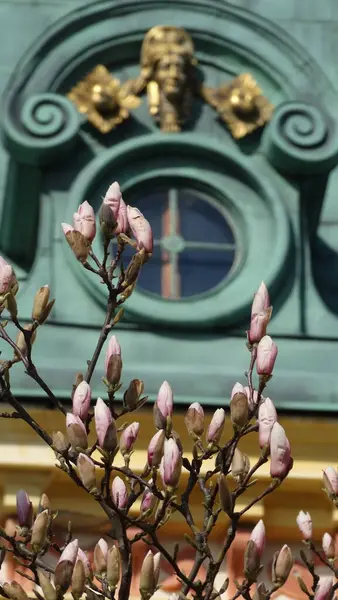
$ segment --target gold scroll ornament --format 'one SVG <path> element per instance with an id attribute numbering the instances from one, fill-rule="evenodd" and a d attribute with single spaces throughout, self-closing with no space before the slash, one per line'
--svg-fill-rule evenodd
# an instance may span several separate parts
<path id="1" fill-rule="evenodd" d="M 243 74 L 217 88 L 208 88 L 198 81 L 194 44 L 190 36 L 183 28 L 171 26 L 155 26 L 149 30 L 145 36 L 141 50 L 141 70 L 139 76 L 122 84 L 103 65 L 99 65 L 92 71 L 69 92 L 68 96 L 75 104 L 80 112 L 87 115 L 88 120 L 102 133 L 107 133 L 119 125 L 130 116 L 129 111 L 138 107 L 141 102 L 139 97 L 142 93 L 147 92 L 149 113 L 163 132 L 179 132 L 191 116 L 194 98 L 200 97 L 217 111 L 221 119 L 225 122 L 234 138 L 241 138 L 262 126 L 271 118 L 273 106 L 264 96 L 251 74 Z"/>

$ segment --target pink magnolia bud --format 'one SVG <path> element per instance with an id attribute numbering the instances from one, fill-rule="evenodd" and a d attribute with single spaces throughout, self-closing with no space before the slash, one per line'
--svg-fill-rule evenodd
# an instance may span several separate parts
<path id="1" fill-rule="evenodd" d="M 91 389 L 89 385 L 86 381 L 82 381 L 76 388 L 73 397 L 72 401 L 73 407 L 73 414 L 79 417 L 82 421 L 86 421 L 90 407 L 91 399 Z"/>
<path id="2" fill-rule="evenodd" d="M 63 561 L 68 561 L 74 565 L 77 558 L 78 550 L 78 541 L 79 540 L 75 539 L 67 545 L 63 551 L 58 561 L 58 565 L 59 564 Z"/>
<path id="3" fill-rule="evenodd" d="M 109 340 L 109 341 L 105 357 L 105 372 L 106 378 L 110 384 L 115 384 L 119 383 L 121 375 L 122 367 L 121 348 L 119 343 L 115 335 L 112 335 Z"/>
<path id="4" fill-rule="evenodd" d="M 153 493 L 151 492 L 149 488 L 146 488 L 146 489 L 143 494 L 141 503 L 140 512 L 143 513 L 153 509 L 155 507 L 157 500 Z M 150 480 L 149 482 L 150 486 L 152 484 L 152 480 Z"/>
<path id="5" fill-rule="evenodd" d="M 248 332 L 248 340 L 250 344 L 254 344 L 259 342 L 266 334 L 267 326 L 271 318 L 272 311 L 271 307 L 264 311 L 256 314 L 252 315 L 250 324 L 250 328 Z"/>
<path id="6" fill-rule="evenodd" d="M 270 300 L 268 291 L 266 286 L 264 282 L 262 281 L 257 291 L 254 296 L 254 299 L 252 305 L 251 315 L 257 314 L 261 312 L 270 307 Z"/>
<path id="7" fill-rule="evenodd" d="M 127 206 L 127 213 L 129 225 L 137 243 L 138 250 L 145 249 L 146 253 L 152 253 L 153 249 L 153 236 L 151 227 L 149 223 L 145 218 L 141 212 L 135 207 Z"/>
<path id="8" fill-rule="evenodd" d="M 93 575 L 92 572 L 91 564 L 89 559 L 85 552 L 83 550 L 79 548 L 78 551 L 77 560 L 81 560 L 83 564 L 85 573 L 86 580 L 91 580 Z"/>
<path id="9" fill-rule="evenodd" d="M 67 435 L 68 439 L 70 443 L 74 449 L 78 448 L 86 449 L 88 446 L 87 432 L 83 423 L 79 417 L 71 413 L 67 413 L 66 417 Z"/>
<path id="10" fill-rule="evenodd" d="M 274 424 L 277 420 L 277 413 L 273 403 L 270 398 L 267 397 L 264 401 L 261 402 L 258 411 L 259 438 L 259 444 L 261 448 L 269 444 L 271 433 L 272 428 Z"/>
<path id="11" fill-rule="evenodd" d="M 308 512 L 300 511 L 296 519 L 297 524 L 305 540 L 310 540 L 312 536 L 312 523 L 311 516 Z"/>
<path id="12" fill-rule="evenodd" d="M 128 501 L 128 494 L 126 486 L 123 480 L 118 476 L 116 476 L 113 481 L 112 486 L 112 498 L 116 506 L 120 509 L 126 508 Z"/>
<path id="13" fill-rule="evenodd" d="M 87 260 L 90 248 L 90 244 L 88 240 L 84 237 L 82 233 L 70 225 L 62 222 L 62 228 L 67 241 L 77 259 L 83 263 Z"/>
<path id="14" fill-rule="evenodd" d="M 122 195 L 120 187 L 118 182 L 114 182 L 109 187 L 103 200 L 103 204 L 105 204 L 109 206 L 113 214 L 114 220 L 117 221 Z"/>
<path id="15" fill-rule="evenodd" d="M 114 420 L 108 407 L 101 398 L 98 398 L 96 404 L 94 412 L 96 432 L 100 447 L 104 450 L 108 452 L 112 452 L 116 449 L 117 445 L 117 434 L 116 425 Z"/>
<path id="16" fill-rule="evenodd" d="M 115 235 L 122 233 L 126 234 L 128 232 L 129 226 L 127 212 L 127 207 L 121 196 L 119 209 L 117 217 L 117 225 L 115 231 Z"/>
<path id="17" fill-rule="evenodd" d="M 274 478 L 284 479 L 292 467 L 292 462 L 290 445 L 283 428 L 278 422 L 275 422 L 271 430 L 270 445 L 271 462 L 270 465 L 270 475 Z"/>
<path id="18" fill-rule="evenodd" d="M 46 540 L 47 533 L 49 521 L 50 519 L 48 510 L 45 510 L 40 513 L 37 516 L 32 527 L 31 544 L 34 552 L 39 552 L 45 544 Z"/>
<path id="19" fill-rule="evenodd" d="M 165 440 L 164 447 L 164 453 L 161 464 L 161 475 L 164 485 L 174 489 L 178 486 L 179 481 L 181 473 L 182 465 L 182 456 L 178 446 L 174 439 L 170 438 L 169 440 Z"/>
<path id="20" fill-rule="evenodd" d="M 96 573 L 101 574 L 105 572 L 107 567 L 108 546 L 106 541 L 102 537 L 94 548 L 94 564 Z"/>
<path id="21" fill-rule="evenodd" d="M 329 495 L 337 495 L 338 493 L 338 473 L 337 471 L 334 467 L 330 466 L 323 471 L 323 481 L 326 489 Z"/>
<path id="22" fill-rule="evenodd" d="M 159 552 L 154 555 L 154 581 L 155 587 L 157 586 L 160 574 L 161 553 L 162 552 Z"/>
<path id="23" fill-rule="evenodd" d="M 189 434 L 195 439 L 200 437 L 203 433 L 204 429 L 204 412 L 202 406 L 198 402 L 194 402 L 194 403 L 190 405 L 185 416 L 185 424 Z"/>
<path id="24" fill-rule="evenodd" d="M 159 430 L 152 438 L 149 444 L 148 449 L 148 465 L 151 467 L 158 467 L 161 461 L 163 455 L 165 438 L 165 433 L 163 430 Z"/>
<path id="25" fill-rule="evenodd" d="M 141 569 L 139 589 L 141 594 L 141 599 L 149 598 L 153 595 L 156 586 L 154 579 L 154 557 L 150 549 L 143 561 Z"/>
<path id="26" fill-rule="evenodd" d="M 219 441 L 223 432 L 225 421 L 225 414 L 224 409 L 220 408 L 215 411 L 210 424 L 207 431 L 206 436 L 206 441 L 211 444 L 211 443 L 218 444 Z"/>
<path id="27" fill-rule="evenodd" d="M 4 258 L 0 255 L 0 294 L 5 294 L 10 291 L 13 283 L 13 278 L 15 279 L 14 273 L 12 268 L 10 264 L 6 262 Z"/>
<path id="28" fill-rule="evenodd" d="M 258 345 L 257 350 L 257 354 L 256 367 L 258 375 L 264 375 L 268 376 L 271 375 L 273 370 L 278 351 L 278 349 L 276 345 L 269 336 L 265 335 L 261 340 Z"/>
<path id="29" fill-rule="evenodd" d="M 330 559 L 334 559 L 335 557 L 335 543 L 332 537 L 329 533 L 325 533 L 323 536 L 322 541 L 322 547 L 325 554 L 326 558 Z"/>
<path id="30" fill-rule="evenodd" d="M 122 433 L 120 439 L 120 443 L 119 445 L 121 453 L 123 456 L 130 453 L 137 438 L 139 430 L 140 424 L 137 422 L 133 422 L 131 425 L 127 426 Z"/>
<path id="31" fill-rule="evenodd" d="M 266 534 L 265 533 L 265 528 L 264 524 L 262 520 L 260 520 L 254 528 L 251 533 L 250 540 L 254 542 L 256 545 L 260 559 L 262 557 L 265 545 Z"/>
<path id="32" fill-rule="evenodd" d="M 173 408 L 173 393 L 171 388 L 168 382 L 164 381 L 161 386 L 159 390 L 156 402 L 154 405 L 154 416 L 155 426 L 159 429 L 165 429 L 166 427 L 168 417 L 172 418 Z"/>
<path id="33" fill-rule="evenodd" d="M 96 483 L 95 466 L 92 460 L 84 453 L 80 453 L 77 460 L 77 466 L 79 473 L 80 478 L 85 488 L 90 491 L 96 489 Z"/>
<path id="34" fill-rule="evenodd" d="M 333 582 L 331 577 L 320 577 L 319 581 L 316 587 L 314 596 L 314 600 L 330 600 L 332 593 Z"/>
<path id="35" fill-rule="evenodd" d="M 73 217 L 74 225 L 75 229 L 81 233 L 89 242 L 92 242 L 95 237 L 96 233 L 96 224 L 95 213 L 93 207 L 86 201 L 78 206 L 78 211 L 74 213 Z"/>
<path id="36" fill-rule="evenodd" d="M 294 562 L 292 554 L 288 545 L 284 545 L 280 551 L 276 553 L 273 560 L 272 571 L 272 581 L 274 585 L 278 585 L 280 587 L 285 584 L 288 578 Z"/>
<path id="37" fill-rule="evenodd" d="M 19 526 L 22 527 L 30 528 L 32 524 L 33 514 L 33 510 L 32 503 L 29 498 L 27 494 L 24 490 L 20 489 L 16 495 L 16 508 Z"/>
<path id="38" fill-rule="evenodd" d="M 234 425 L 241 427 L 247 422 L 249 414 L 249 407 L 248 400 L 245 388 L 241 384 L 237 382 L 233 388 L 231 394 L 230 404 L 230 408 L 231 420 Z"/>

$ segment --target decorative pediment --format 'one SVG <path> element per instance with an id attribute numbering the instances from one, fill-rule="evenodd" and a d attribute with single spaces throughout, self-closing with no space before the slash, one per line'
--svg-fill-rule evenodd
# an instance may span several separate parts
<path id="1" fill-rule="evenodd" d="M 234 138 L 240 139 L 268 122 L 272 116 L 273 106 L 265 97 L 250 73 L 245 73 L 215 88 L 206 87 L 198 78 L 197 63 L 193 41 L 190 35 L 181 27 L 156 25 L 147 32 L 142 43 L 140 60 L 141 70 L 137 77 L 122 84 L 110 74 L 105 66 L 99 64 L 67 94 L 77 107 L 101 133 L 107 133 L 119 125 L 130 116 L 128 109 L 138 108 L 141 101 L 138 97 L 146 90 L 149 113 L 159 125 L 162 132 L 171 133 L 180 131 L 191 117 L 192 105 L 196 97 L 201 98 L 216 110 L 223 122 L 225 122 Z"/>

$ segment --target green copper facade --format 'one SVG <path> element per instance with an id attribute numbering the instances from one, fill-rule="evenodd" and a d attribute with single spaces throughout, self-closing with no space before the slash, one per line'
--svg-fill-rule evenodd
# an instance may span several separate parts
<path id="1" fill-rule="evenodd" d="M 243 2 L 172 0 L 106 1 L 84 5 L 56 20 L 71 4 L 21 5 L 28 15 L 46 16 L 41 22 L 41 36 L 35 40 L 33 23 L 30 40 L 34 42 L 15 68 L 16 54 L 8 58 L 12 74 L 5 88 L 2 117 L 4 150 L 0 158 L 3 209 L 0 233 L 1 252 L 14 264 L 21 281 L 19 300 L 22 318 L 29 318 L 33 294 L 39 286 L 49 283 L 57 299 L 50 324 L 42 328 L 35 349 L 35 361 L 48 382 L 60 396 L 68 396 L 75 372 L 84 369 L 104 318 L 104 298 L 102 287 L 78 266 L 62 237 L 60 222 L 70 222 L 77 205 L 87 199 L 97 209 L 109 182 L 118 179 L 127 200 L 154 186 L 189 187 L 213 199 L 221 211 L 230 216 L 238 250 L 230 276 L 206 293 L 174 301 L 138 290 L 129 301 L 127 313 L 118 335 L 123 351 L 125 382 L 134 377 L 144 378 L 147 393 L 153 397 L 164 378 L 169 379 L 179 401 L 221 405 L 227 402 L 233 383 L 242 377 L 247 364 L 244 333 L 248 323 L 252 295 L 263 278 L 271 291 L 274 308 L 270 331 L 279 345 L 278 370 L 270 388 L 276 405 L 287 410 L 337 410 L 336 366 L 338 358 L 338 166 L 338 76 L 320 44 L 307 45 L 318 24 L 316 18 L 311 21 L 304 2 Z M 161 134 L 149 116 L 145 101 L 133 113 L 132 119 L 104 137 L 93 128 L 66 97 L 66 92 L 100 62 L 123 81 L 138 74 L 141 42 L 149 27 L 160 24 L 183 26 L 193 37 L 199 66 L 207 85 L 214 86 L 249 70 L 276 108 L 271 123 L 262 131 L 237 143 L 208 106 L 196 106 L 192 125 L 182 133 Z M 323 3 L 320 16 L 323 40 L 332 39 L 332 21 L 338 18 L 338 9 L 333 1 Z M 18 366 L 12 383 L 16 394 L 35 396 L 40 392 Z M 19 12 L 18 4 L 0 3 L 8 30 Z M 316 1 L 310 3 L 315 18 Z"/>

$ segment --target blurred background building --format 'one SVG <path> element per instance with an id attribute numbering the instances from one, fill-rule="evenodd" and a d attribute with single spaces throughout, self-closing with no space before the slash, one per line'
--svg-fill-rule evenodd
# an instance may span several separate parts
<path id="1" fill-rule="evenodd" d="M 184 413 L 190 402 L 199 401 L 210 415 L 217 406 L 227 407 L 234 382 L 244 382 L 250 356 L 244 343 L 253 294 L 263 279 L 270 290 L 274 309 L 269 331 L 279 346 L 276 373 L 268 388 L 291 442 L 295 465 L 283 486 L 247 512 L 225 567 L 231 579 L 242 575 L 243 550 L 253 524 L 263 517 L 270 543 L 267 556 L 287 541 L 297 549 L 301 538 L 294 521 L 300 508 L 312 512 L 316 540 L 326 531 L 336 532 L 338 513 L 321 492 L 321 470 L 337 460 L 338 269 L 338 86 L 337 55 L 338 8 L 337 0 L 138 0 L 86 2 L 79 0 L 0 0 L 0 87 L 3 94 L 2 127 L 3 146 L 0 150 L 1 254 L 14 265 L 20 282 L 19 307 L 22 321 L 29 320 L 35 290 L 48 282 L 56 299 L 50 322 L 41 329 L 34 350 L 34 364 L 58 398 L 69 404 L 75 373 L 84 371 L 95 346 L 104 315 L 105 293 L 98 280 L 80 268 L 64 241 L 60 222 L 70 222 L 78 205 L 86 199 L 97 209 L 111 181 L 120 181 L 125 201 L 139 207 L 152 224 L 155 238 L 154 256 L 144 270 L 117 331 L 123 354 L 123 391 L 133 377 L 144 379 L 150 406 L 162 381 L 168 379 L 175 393 L 175 427 L 185 447 L 190 444 L 184 426 Z M 16 489 L 25 488 L 36 505 L 42 492 L 49 494 L 58 515 L 60 540 L 70 518 L 84 548 L 90 550 L 99 537 L 110 529 L 92 497 L 86 497 L 54 465 L 53 453 L 20 421 L 0 419 L 0 475 L 2 524 L 13 527 Z M 47 397 L 19 364 L 12 372 L 12 389 L 48 431 L 65 428 L 63 415 L 52 408 Z M 180 559 L 188 570 L 194 551 L 184 540 L 184 523 L 175 517 L 160 533 L 168 545 L 180 540 Z M 141 432 L 131 465 L 142 471 L 147 445 L 154 431 L 151 409 L 146 405 L 140 414 Z M 243 506 L 264 489 L 270 479 L 265 465 L 243 501 Z M 164 594 L 180 589 L 174 574 L 163 564 Z M 255 434 L 240 446 L 255 462 L 260 452 Z M 103 394 L 103 357 L 93 382 L 93 398 Z M 301 594 L 294 576 L 279 594 L 295 599 Z M 137 572 L 147 547 L 140 543 L 135 549 L 135 594 L 137 598 Z M 226 533 L 226 518 L 220 520 L 214 534 L 215 546 L 222 544 Z M 8 578 L 15 565 L 7 563 L 1 576 Z M 201 498 L 196 495 L 193 508 L 202 515 Z M 3 358 L 9 357 L 9 347 L 2 346 Z"/>

